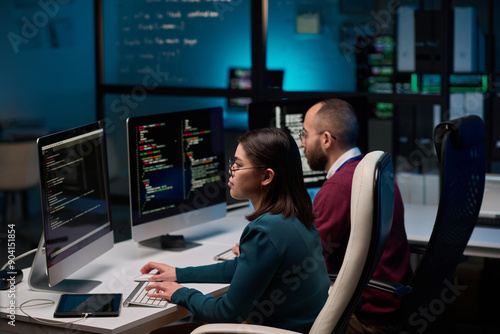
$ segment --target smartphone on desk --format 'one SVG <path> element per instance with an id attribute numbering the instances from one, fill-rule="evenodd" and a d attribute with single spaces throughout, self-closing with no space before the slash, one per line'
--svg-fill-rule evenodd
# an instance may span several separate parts
<path id="1" fill-rule="evenodd" d="M 119 315 L 121 310 L 121 306 L 122 294 L 116 293 L 97 293 L 93 294 L 62 294 L 56 309 L 54 313 L 54 317 L 82 317 L 86 315 L 89 317 L 115 317 Z"/>

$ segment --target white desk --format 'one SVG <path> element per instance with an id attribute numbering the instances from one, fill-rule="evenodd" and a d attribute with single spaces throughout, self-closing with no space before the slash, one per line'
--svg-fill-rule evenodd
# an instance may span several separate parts
<path id="1" fill-rule="evenodd" d="M 112 292 L 122 292 L 124 299 L 129 295 L 137 284 L 132 279 L 140 274 L 139 269 L 149 261 L 160 262 L 179 267 L 192 266 L 214 263 L 213 257 L 229 248 L 237 242 L 247 222 L 243 216 L 250 211 L 247 207 L 229 212 L 225 218 L 181 230 L 177 233 L 184 235 L 187 241 L 198 242 L 200 246 L 180 251 L 162 250 L 139 245 L 130 240 L 115 244 L 114 248 L 92 262 L 74 274 L 69 278 L 99 280 L 103 282 L 91 292 L 97 293 Z M 35 334 L 40 333 L 66 333 L 70 332 L 87 333 L 146 333 L 154 329 L 181 319 L 189 315 L 187 310 L 174 304 L 170 304 L 167 308 L 155 308 L 131 306 L 123 307 L 119 317 L 107 318 L 89 318 L 71 325 L 46 325 L 30 319 L 17 309 L 15 316 L 15 327 L 8 324 L 8 310 L 0 308 L 0 331 Z M 54 300 L 55 305 L 25 309 L 30 315 L 46 321 L 60 320 L 64 322 L 75 320 L 75 318 L 52 318 L 60 294 L 56 293 L 37 292 L 30 290 L 27 281 L 30 269 L 24 269 L 24 275 L 25 279 L 16 286 L 16 302 L 18 306 L 23 302 L 37 298 Z M 227 284 L 185 284 L 185 286 L 196 288 L 204 293 L 218 296 L 226 292 Z M 0 292 L 0 307 L 9 306 L 8 290 Z"/>
<path id="2" fill-rule="evenodd" d="M 429 240 L 435 220 L 438 206 L 414 204 L 405 204 L 405 227 L 409 242 L 426 244 Z M 475 227 L 464 253 L 465 255 L 483 257 L 496 258 L 500 258 L 500 228 L 480 227 Z"/>
<path id="3" fill-rule="evenodd" d="M 247 222 L 243 216 L 249 212 L 249 207 L 228 212 L 228 217 L 182 230 L 177 233 L 182 234 L 189 240 L 203 245 L 179 252 L 155 249 L 136 244 L 130 240 L 115 244 L 114 248 L 76 273 L 70 278 L 81 279 L 97 279 L 103 282 L 92 292 L 122 292 L 125 299 L 137 284 L 132 279 L 139 274 L 139 269 L 148 261 L 157 261 L 180 267 L 213 263 L 213 256 L 226 250 L 237 242 Z M 172 304 L 165 309 L 130 306 L 122 309 L 120 316 L 116 318 L 89 318 L 79 323 L 68 325 L 44 325 L 30 319 L 17 309 L 15 317 L 15 327 L 8 325 L 8 312 L 4 309 L 0 309 L 0 331 L 35 334 L 40 333 L 66 333 L 76 331 L 80 333 L 145 333 L 188 316 L 188 310 Z M 405 204 L 406 231 L 410 242 L 427 243 L 433 226 L 438 206 Z M 500 258 L 500 229 L 492 228 L 476 227 L 465 251 L 465 255 Z M 50 299 L 57 303 L 60 294 L 54 293 L 34 292 L 29 289 L 26 279 L 30 270 L 24 270 L 25 280 L 16 286 L 16 300 L 18 305 L 25 301 L 36 298 Z M 196 288 L 205 293 L 217 296 L 223 294 L 228 286 L 223 284 L 185 284 L 187 286 Z M 54 305 L 26 310 L 31 315 L 49 321 L 53 319 Z M 0 291 L 0 306 L 8 306 L 8 291 Z M 73 317 L 61 321 L 75 320 Z"/>

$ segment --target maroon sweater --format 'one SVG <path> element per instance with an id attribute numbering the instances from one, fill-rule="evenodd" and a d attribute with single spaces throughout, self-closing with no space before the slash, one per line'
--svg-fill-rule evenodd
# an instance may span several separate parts
<path id="1" fill-rule="evenodd" d="M 315 225 L 319 231 L 323 247 L 323 254 L 329 271 L 338 271 L 343 261 L 350 230 L 350 208 L 352 177 L 355 169 L 360 160 L 350 160 L 345 163 L 332 177 L 325 181 L 323 185 L 314 198 L 314 211 L 318 216 L 315 220 Z M 409 246 L 404 226 L 404 209 L 402 200 L 399 190 L 396 184 L 395 189 L 395 202 L 392 228 L 379 264 L 374 273 L 374 277 L 402 283 L 407 283 L 411 275 Z M 363 294 L 361 309 L 355 313 L 359 317 L 367 321 L 382 323 L 389 321 L 395 316 L 400 304 L 400 299 L 394 297 L 390 294 L 375 290 L 368 287 Z"/>

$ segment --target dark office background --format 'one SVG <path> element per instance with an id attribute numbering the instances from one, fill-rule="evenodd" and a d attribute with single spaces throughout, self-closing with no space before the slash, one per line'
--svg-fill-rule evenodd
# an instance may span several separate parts
<path id="1" fill-rule="evenodd" d="M 435 157 L 431 146 L 432 130 L 436 123 L 465 108 L 466 100 L 456 111 L 450 93 L 475 93 L 487 127 L 488 172 L 500 173 L 500 115 L 496 110 L 499 104 L 496 88 L 499 82 L 500 62 L 494 60 L 500 46 L 500 2 L 489 0 L 396 1 L 386 0 L 269 0 L 267 42 L 262 39 L 263 22 L 262 5 L 265 1 L 193 2 L 78 0 L 7 0 L 0 3 L 0 137 L 35 136 L 78 126 L 104 117 L 108 123 L 108 142 L 111 189 L 116 220 L 125 222 L 118 232 L 118 239 L 127 237 L 127 176 L 125 126 L 125 117 L 215 106 L 223 106 L 228 154 L 232 153 L 235 138 L 247 129 L 247 114 L 244 106 L 229 105 L 228 98 L 244 97 L 259 101 L 273 99 L 305 99 L 344 96 L 365 98 L 369 102 L 365 110 L 359 111 L 368 127 L 368 149 L 386 149 L 392 154 L 398 171 L 419 175 L 436 173 Z M 454 71 L 453 12 L 456 7 L 472 8 L 477 50 L 474 63 L 468 71 Z M 466 322 L 474 323 L 486 321 L 478 314 L 478 282 L 495 276 L 480 276 L 485 259 L 468 259 L 460 268 L 461 276 L 471 287 L 462 297 Z M 398 41 L 403 42 L 394 4 L 415 12 L 415 67 L 412 72 L 398 67 Z M 38 188 L 28 191 L 29 219 L 24 223 L 28 249 L 38 237 L 41 228 Z M 255 69 L 252 90 L 230 90 L 230 69 Z M 281 90 L 267 85 L 265 68 L 284 72 Z"/>

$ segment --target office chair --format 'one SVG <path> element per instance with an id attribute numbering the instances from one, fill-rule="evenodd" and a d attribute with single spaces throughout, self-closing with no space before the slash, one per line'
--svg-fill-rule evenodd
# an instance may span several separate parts
<path id="1" fill-rule="evenodd" d="M 39 185 L 38 159 L 35 139 L 28 141 L 0 141 L 0 191 L 3 195 L 2 224 L 7 224 L 8 221 L 16 221 L 17 202 L 18 197 L 21 197 L 21 206 L 23 218 L 27 218 L 28 213 L 27 194 L 28 190 Z"/>
<path id="2" fill-rule="evenodd" d="M 434 226 L 429 241 L 409 283 L 410 293 L 403 297 L 402 304 L 403 315 L 402 320 L 403 329 L 408 333 L 447 333 L 453 330 L 454 323 L 453 314 L 454 301 L 463 288 L 452 278 L 477 221 L 484 191 L 485 173 L 485 147 L 484 143 L 485 133 L 483 121 L 478 116 L 468 116 L 440 123 L 434 130 L 434 144 L 440 164 L 440 198 Z M 389 282 L 382 282 L 372 279 L 368 286 L 391 292 L 397 296 L 402 294 L 397 289 L 402 289 L 405 293 L 409 291 L 400 285 Z"/>
<path id="3" fill-rule="evenodd" d="M 390 154 L 379 151 L 374 151 L 367 154 L 358 165 L 353 176 L 351 203 L 351 230 L 343 263 L 336 279 L 330 289 L 329 296 L 309 333 L 343 333 L 367 283 L 378 263 L 384 247 L 392 225 L 394 198 L 394 177 L 392 161 Z M 197 328 L 191 333 L 195 334 L 212 333 L 294 333 L 296 332 L 280 329 L 257 325 L 241 324 L 208 324 Z"/>

